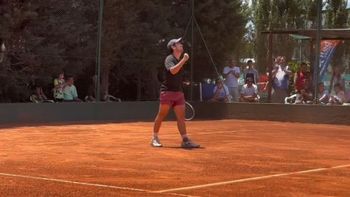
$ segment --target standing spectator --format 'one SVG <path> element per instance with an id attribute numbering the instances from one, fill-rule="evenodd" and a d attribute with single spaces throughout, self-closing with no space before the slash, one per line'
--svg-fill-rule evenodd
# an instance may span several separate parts
<path id="1" fill-rule="evenodd" d="M 298 70 L 295 74 L 294 79 L 294 85 L 296 92 L 300 93 L 301 90 L 305 89 L 305 84 L 307 79 L 308 81 L 310 77 L 310 75 L 307 69 L 307 64 L 304 62 L 302 62 Z"/>
<path id="2" fill-rule="evenodd" d="M 4 40 L 0 38 L 0 63 L 3 62 L 3 61 L 5 57 L 6 48 L 4 42 L 2 41 Z"/>
<path id="3" fill-rule="evenodd" d="M 62 102 L 64 99 L 63 88 L 64 90 L 65 84 L 64 74 L 63 72 L 58 75 L 58 78 L 54 79 L 54 87 L 53 92 L 54 100 L 57 102 Z"/>
<path id="4" fill-rule="evenodd" d="M 240 76 L 240 69 L 238 65 L 236 60 L 232 59 L 232 60 L 229 66 L 226 66 L 223 71 L 223 74 L 226 79 L 225 78 L 225 83 L 229 90 L 230 95 L 232 96 L 232 100 L 235 102 L 238 102 L 239 96 L 238 80 Z"/>
<path id="5" fill-rule="evenodd" d="M 288 96 L 289 81 L 289 77 L 292 73 L 289 69 L 288 65 L 286 63 L 285 57 L 278 57 L 276 61 L 276 64 L 272 72 L 273 83 L 272 86 L 274 90 L 274 94 L 272 96 L 272 102 L 279 103 L 283 103 L 285 98 Z"/>
<path id="6" fill-rule="evenodd" d="M 253 66 L 253 62 L 252 60 L 248 60 L 247 62 L 247 66 L 244 70 L 243 72 L 244 74 L 244 80 L 246 81 L 248 77 L 252 78 L 255 85 L 256 84 L 259 82 L 259 76 L 258 72 Z"/>
<path id="7" fill-rule="evenodd" d="M 259 102 L 258 90 L 257 85 L 256 86 L 253 82 L 253 78 L 248 77 L 246 80 L 246 84 L 244 85 L 243 86 L 241 91 L 240 102 Z"/>
<path id="8" fill-rule="evenodd" d="M 77 89 L 76 88 L 74 84 L 74 79 L 71 75 L 70 77 L 67 77 L 67 81 L 63 91 L 64 97 L 64 101 L 67 102 L 81 102 L 81 101 L 78 97 Z"/>
<path id="9" fill-rule="evenodd" d="M 310 102 L 310 99 L 313 100 L 312 99 L 312 92 L 308 91 L 310 90 L 309 87 L 310 75 L 307 70 L 307 65 L 305 62 L 301 62 L 297 72 L 295 73 L 294 78 L 294 87 L 296 94 L 289 97 L 286 97 L 285 101 L 289 101 L 289 102 L 295 98 L 294 104 L 304 104 Z M 311 94 L 311 98 L 310 98 L 310 94 Z"/>
<path id="10" fill-rule="evenodd" d="M 324 84 L 323 82 L 319 82 L 318 85 L 318 100 L 320 104 L 327 104 L 329 100 L 329 94 L 328 90 L 325 89 Z"/>
<path id="11" fill-rule="evenodd" d="M 345 93 L 342 88 L 341 84 L 338 83 L 334 85 L 334 89 L 335 93 L 331 94 L 328 105 L 341 105 L 345 102 L 346 98 L 345 97 Z"/>
<path id="12" fill-rule="evenodd" d="M 229 91 L 226 85 L 219 79 L 216 81 L 216 85 L 213 90 L 214 95 L 212 99 L 209 100 L 212 102 L 229 102 L 230 100 L 230 96 Z"/>

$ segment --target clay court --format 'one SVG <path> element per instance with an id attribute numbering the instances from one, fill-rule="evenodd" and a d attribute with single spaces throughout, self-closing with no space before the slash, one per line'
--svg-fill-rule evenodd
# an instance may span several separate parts
<path id="1" fill-rule="evenodd" d="M 220 121 L 188 121 L 188 130 L 193 139 L 203 146 L 199 149 L 187 150 L 179 148 L 180 141 L 175 122 L 165 122 L 162 127 L 160 136 L 165 148 L 153 148 L 149 145 L 152 126 L 152 122 L 135 122 L 125 123 L 49 125 L 42 126 L 4 127 L 0 129 L 0 196 L 350 196 L 350 126 L 254 121 L 222 120 Z"/>

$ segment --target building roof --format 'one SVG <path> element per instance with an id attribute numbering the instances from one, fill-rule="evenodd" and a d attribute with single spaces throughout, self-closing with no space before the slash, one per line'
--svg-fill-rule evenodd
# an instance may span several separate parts
<path id="1" fill-rule="evenodd" d="M 263 31 L 262 34 L 271 34 L 269 33 L 276 34 L 287 34 L 294 35 L 293 37 L 297 39 L 302 39 L 315 40 L 316 38 L 317 30 L 315 29 L 292 29 L 288 30 L 275 30 Z M 350 40 L 350 28 L 346 28 L 348 29 L 322 29 L 321 32 L 321 40 Z"/>

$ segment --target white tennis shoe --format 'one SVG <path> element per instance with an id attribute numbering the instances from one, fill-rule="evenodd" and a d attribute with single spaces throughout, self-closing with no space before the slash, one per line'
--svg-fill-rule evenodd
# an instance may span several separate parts
<path id="1" fill-rule="evenodd" d="M 162 147 L 163 146 L 160 142 L 159 138 L 157 137 L 153 137 L 151 141 L 151 146 L 156 147 Z"/>

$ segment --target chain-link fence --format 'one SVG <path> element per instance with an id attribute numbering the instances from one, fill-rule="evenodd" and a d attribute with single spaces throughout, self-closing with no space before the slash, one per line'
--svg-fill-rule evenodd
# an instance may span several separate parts
<path id="1" fill-rule="evenodd" d="M 96 101 L 96 90 L 99 90 L 100 101 L 137 100 L 158 100 L 159 90 L 158 72 L 163 68 L 164 60 L 168 53 L 166 43 L 172 38 L 183 37 L 185 49 L 190 55 L 190 61 L 184 66 L 186 84 L 184 89 L 187 99 L 209 101 L 214 94 L 215 80 L 229 77 L 223 71 L 235 60 L 240 70 L 238 81 L 238 98 L 246 80 L 246 75 L 249 70 L 248 60 L 252 60 L 252 66 L 258 73 L 259 79 L 254 79 L 262 102 L 268 102 L 269 76 L 276 65 L 273 60 L 280 56 L 284 56 L 291 72 L 288 76 L 287 82 L 288 90 L 283 97 L 296 93 L 295 81 L 301 62 L 306 62 L 308 71 L 312 74 L 316 51 L 316 1 L 255 1 L 251 4 L 247 1 L 232 0 L 218 3 L 208 2 L 203 0 L 191 1 L 175 0 L 171 1 L 151 0 L 153 1 L 121 0 L 108 1 L 98 0 L 91 1 L 75 0 L 54 1 L 50 0 L 21 1 L 17 0 L 5 0 L 0 3 L 1 18 L 0 25 L 1 49 L 0 66 L 0 79 L 2 83 L 0 90 L 0 102 L 40 102 L 44 100 L 60 101 L 60 91 L 65 85 L 59 85 L 61 80 L 56 80 L 60 73 L 64 73 L 66 82 L 73 77 L 79 100 L 84 101 Z M 344 79 L 344 89 L 349 90 L 349 44 L 346 39 L 336 38 L 340 41 L 333 53 L 333 58 L 328 58 L 329 64 L 322 79 L 327 89 L 335 84 L 333 72 L 338 69 Z M 342 5 L 324 4 L 322 12 L 323 28 L 348 28 L 349 13 L 345 0 Z M 271 30 L 285 33 L 275 34 L 269 41 L 269 34 L 262 34 Z M 313 35 L 306 35 L 292 30 L 310 31 Z M 36 98 L 42 90 L 47 98 Z M 272 94 L 277 91 L 270 80 Z"/>

